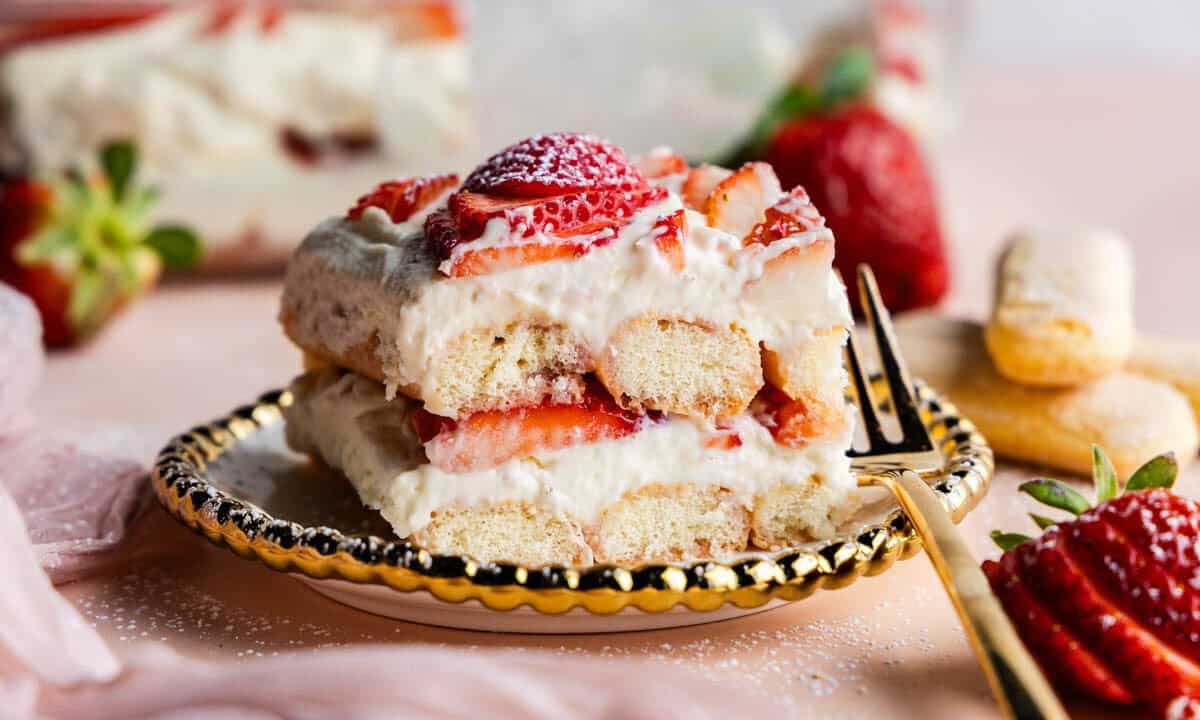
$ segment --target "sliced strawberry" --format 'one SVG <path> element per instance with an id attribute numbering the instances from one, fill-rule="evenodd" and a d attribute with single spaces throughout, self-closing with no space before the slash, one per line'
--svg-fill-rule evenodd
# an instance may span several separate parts
<path id="1" fill-rule="evenodd" d="M 571 133 L 553 133 L 530 137 L 505 149 L 474 170 L 464 183 L 464 190 L 509 198 L 544 198 L 587 191 L 632 191 L 646 189 L 646 180 L 621 149 L 590 135 Z"/>
<path id="2" fill-rule="evenodd" d="M 796 449 L 802 449 L 814 441 L 832 436 L 844 427 L 845 415 L 840 409 L 815 399 L 789 398 L 783 391 L 766 384 L 751 403 L 749 410 L 756 420 L 770 431 L 777 444 Z"/>
<path id="3" fill-rule="evenodd" d="M 1102 660 L 1083 647 L 1077 638 L 1043 607 L 1029 591 L 1017 573 L 1016 553 L 1006 553 L 999 562 L 985 561 L 982 568 L 994 592 L 1001 601 L 1019 633 L 1052 681 L 1068 684 L 1080 692 L 1117 704 L 1132 704 L 1136 700 L 1124 683 L 1111 672 Z"/>
<path id="4" fill-rule="evenodd" d="M 730 425 L 724 422 L 718 421 L 715 429 L 705 440 L 705 447 L 709 449 L 726 450 L 732 450 L 742 446 L 743 442 L 740 434 Z"/>
<path id="5" fill-rule="evenodd" d="M 255 3 L 248 0 L 222 0 L 213 4 L 212 14 L 204 32 L 210 35 L 221 35 L 231 30 L 235 22 L 248 13 L 253 13 L 257 20 L 257 27 L 264 35 L 274 31 L 282 20 L 284 11 L 282 5 L 276 0 L 259 0 Z"/>
<path id="6" fill-rule="evenodd" d="M 680 209 L 659 218 L 650 232 L 657 250 L 661 253 L 673 270 L 680 273 L 684 268 L 686 262 L 683 245 L 686 234 L 686 210 Z"/>
<path id="7" fill-rule="evenodd" d="M 1100 512 L 1093 510 L 1083 514 L 1074 522 L 1063 526 L 1063 530 L 1080 565 L 1101 591 L 1118 606 L 1145 627 L 1150 628 L 1164 641 L 1193 661 L 1200 661 L 1200 591 L 1179 581 L 1154 559 L 1149 548 L 1136 545 L 1102 517 Z"/>
<path id="8" fill-rule="evenodd" d="M 359 198 L 356 204 L 347 212 L 347 218 L 359 221 L 368 207 L 377 207 L 385 211 L 394 223 L 403 222 L 430 204 L 448 190 L 458 184 L 458 177 L 454 174 L 443 174 L 434 176 L 410 178 L 382 183 L 371 192 Z"/>
<path id="9" fill-rule="evenodd" d="M 740 238 L 746 236 L 763 219 L 766 210 L 779 201 L 782 191 L 779 181 L 770 165 L 760 162 L 749 162 L 715 185 L 705 202 L 704 208 L 709 225 L 731 233 Z"/>
<path id="10" fill-rule="evenodd" d="M 1111 668 L 1119 668 L 1127 687 L 1142 702 L 1161 708 L 1177 696 L 1193 694 L 1200 690 L 1200 667 L 1172 649 L 1106 598 L 1081 568 L 1060 528 L 1056 526 L 1047 530 L 1040 538 L 1017 547 L 1021 578 L 1054 615 Z"/>
<path id="11" fill-rule="evenodd" d="M 704 212 L 707 199 L 720 182 L 731 175 L 732 171 L 715 165 L 703 164 L 690 170 L 681 188 L 681 192 L 685 206 L 699 212 Z"/>
<path id="12" fill-rule="evenodd" d="M 432 39 L 441 40 L 457 38 L 463 34 L 463 21 L 453 0 L 411 0 L 407 2 L 393 3 L 383 3 L 383 9 L 389 10 L 394 20 L 395 35 L 398 40 Z"/>
<path id="13" fill-rule="evenodd" d="M 687 161 L 680 155 L 667 148 L 663 147 L 652 150 L 645 154 L 634 157 L 631 162 L 649 181 L 688 172 L 689 168 Z"/>
<path id="14" fill-rule="evenodd" d="M 602 231 L 620 228 L 642 209 L 667 197 L 666 188 L 649 188 L 638 191 L 604 191 L 575 193 L 540 199 L 526 200 L 504 199 L 480 193 L 458 192 L 451 196 L 446 209 L 432 214 L 426 221 L 425 238 L 441 259 L 449 260 L 442 272 L 455 277 L 493 272 L 545 261 L 574 257 L 585 254 L 593 248 L 611 241 L 615 234 Z M 473 246 L 473 241 L 481 236 L 489 222 L 498 218 L 506 224 L 508 239 L 496 245 Z M 569 238 L 578 238 L 569 242 L 560 242 Z"/>
<path id="15" fill-rule="evenodd" d="M 647 417 L 621 409 L 599 384 L 590 382 L 581 401 L 573 404 L 544 403 L 540 405 L 515 409 L 477 412 L 457 422 L 431 415 L 422 408 L 413 414 L 413 424 L 432 464 L 448 472 L 466 472 L 490 468 L 510 460 L 528 457 L 538 452 L 554 451 L 574 445 L 624 437 L 638 431 L 649 421 Z"/>
<path id="16" fill-rule="evenodd" d="M 53 13 L 46 17 L 26 19 L 11 18 L 10 23 L 0 23 L 0 53 L 23 45 L 81 35 L 100 33 L 142 23 L 160 14 L 169 7 L 168 3 L 122 2 L 90 3 L 84 12 L 74 16 L 63 13 Z"/>
<path id="17" fill-rule="evenodd" d="M 824 219 L 813 204 L 803 187 L 797 186 L 776 203 L 765 210 L 763 220 L 755 225 L 744 239 L 744 244 L 757 244 L 768 245 L 781 239 L 824 227 Z"/>
<path id="18" fill-rule="evenodd" d="M 492 246 L 476 247 L 467 246 L 450 261 L 446 274 L 452 277 L 461 277 L 487 275 L 517 269 L 531 265 L 558 260 L 568 260 L 583 256 L 602 243 L 550 242 L 535 239 L 534 241 Z"/>

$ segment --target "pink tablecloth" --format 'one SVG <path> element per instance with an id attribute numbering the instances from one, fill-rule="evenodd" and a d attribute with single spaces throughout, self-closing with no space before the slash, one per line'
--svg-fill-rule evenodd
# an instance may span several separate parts
<path id="1" fill-rule="evenodd" d="M 151 640 L 190 658 L 216 659 L 249 669 L 252 659 L 314 648 L 407 647 L 420 643 L 471 648 L 544 649 L 560 657 L 593 657 L 606 672 L 620 672 L 632 658 L 683 668 L 695 676 L 740 687 L 748 696 L 788 706 L 798 717 L 992 717 L 996 713 L 954 615 L 927 563 L 918 558 L 843 591 L 820 593 L 802 603 L 741 620 L 694 628 L 614 636 L 533 638 L 450 631 L 404 624 L 360 613 L 294 588 L 295 580 L 234 557 L 180 528 L 155 507 L 140 529 L 159 551 L 62 589 L 65 595 L 121 659 L 137 656 Z M 940 151 L 948 222 L 955 242 L 957 285 L 946 311 L 980 317 L 988 305 L 993 254 L 1005 231 L 1023 222 L 1078 222 L 1123 229 L 1135 246 L 1137 259 L 1137 317 L 1141 329 L 1197 337 L 1195 270 L 1200 264 L 1200 244 L 1193 238 L 1194 193 L 1200 182 L 1200 145 L 1192 139 L 1200 120 L 1200 102 L 1180 91 L 1200 81 L 1200 72 L 1124 70 L 1060 76 L 1012 74 L 967 77 L 962 130 Z M 299 364 L 273 323 L 277 284 L 264 280 L 208 285 L 175 283 L 136 307 L 95 344 L 82 352 L 52 357 L 32 403 L 44 423 L 131 457 L 148 459 L 167 437 L 286 381 Z M 1004 465 L 986 502 L 963 523 L 981 557 L 992 553 L 985 534 L 993 528 L 1026 529 L 1025 504 L 1014 488 L 1031 470 Z M 1184 493 L 1200 495 L 1200 477 L 1192 470 L 1179 485 Z M 1072 702 L 1073 716 L 1105 716 L 1104 709 Z"/>

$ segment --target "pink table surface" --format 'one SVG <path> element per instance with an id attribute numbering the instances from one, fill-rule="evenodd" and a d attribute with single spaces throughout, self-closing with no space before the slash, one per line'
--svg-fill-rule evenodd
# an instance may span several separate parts
<path id="1" fill-rule="evenodd" d="M 308 592 L 288 592 L 297 581 L 210 545 L 157 510 L 143 530 L 157 536 L 162 555 L 132 562 L 107 577 L 68 585 L 64 592 L 120 653 L 141 641 L 164 641 L 184 652 L 238 659 L 298 649 L 375 642 L 547 648 L 564 655 L 591 654 L 613 659 L 643 656 L 690 667 L 714 679 L 733 680 L 794 705 L 800 717 L 992 717 L 997 714 L 952 611 L 929 565 L 920 556 L 847 590 L 819 593 L 807 601 L 741 620 L 684 629 L 604 636 L 505 636 L 422 627 L 367 615 Z M 1181 91 L 1200 82 L 1200 68 L 1168 72 L 1126 70 L 1069 75 L 974 74 L 962 91 L 963 125 L 939 152 L 947 221 L 954 244 L 957 285 L 946 312 L 981 317 L 988 307 L 992 256 L 1005 231 L 1022 222 L 1076 222 L 1111 225 L 1126 232 L 1137 250 L 1137 319 L 1142 329 L 1199 337 L 1195 315 L 1200 247 L 1195 238 L 1196 187 L 1200 187 L 1200 146 L 1192 135 L 1200 124 L 1200 102 Z M 171 283 L 135 307 L 90 348 L 52 357 L 34 407 L 42 417 L 91 437 L 121 444 L 149 459 L 169 436 L 286 382 L 298 369 L 298 354 L 282 339 L 274 320 L 278 280 L 250 279 L 215 283 Z M 963 523 L 980 557 L 993 553 L 985 534 L 993 528 L 1028 529 L 1015 485 L 1031 474 L 1027 468 L 1003 465 L 984 504 Z M 1111 716 L 1104 709 L 1072 700 L 1073 716 Z M 1180 484 L 1188 495 L 1200 492 L 1200 473 L 1193 469 Z"/>

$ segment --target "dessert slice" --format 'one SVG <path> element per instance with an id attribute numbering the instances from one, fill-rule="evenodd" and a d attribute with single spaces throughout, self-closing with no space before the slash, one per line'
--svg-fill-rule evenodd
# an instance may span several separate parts
<path id="1" fill-rule="evenodd" d="M 679 155 L 661 149 L 631 161 L 621 149 L 590 136 L 559 133 L 528 138 L 493 156 L 462 181 L 446 175 L 387 182 L 362 197 L 344 217 L 329 219 L 310 234 L 289 264 L 280 317 L 286 333 L 305 353 L 313 370 L 294 383 L 295 402 L 287 411 L 289 442 L 344 472 L 367 505 L 378 508 L 398 533 L 433 551 L 536 564 L 664 562 L 726 555 L 754 547 L 773 549 L 828 536 L 855 504 L 846 451 L 850 440 L 841 352 L 850 318 L 844 288 L 832 270 L 833 236 L 801 187 L 784 192 L 769 165 L 754 162 L 729 171 L 709 165 L 691 169 Z"/>

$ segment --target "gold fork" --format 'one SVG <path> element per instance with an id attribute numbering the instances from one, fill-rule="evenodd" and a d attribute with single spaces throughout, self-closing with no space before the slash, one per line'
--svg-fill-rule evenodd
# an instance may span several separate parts
<path id="1" fill-rule="evenodd" d="M 1068 718 L 1056 695 L 1023 645 L 993 593 L 975 558 L 936 494 L 920 475 L 942 468 L 942 458 L 920 416 L 911 379 L 899 351 L 889 314 L 882 304 L 876 281 L 868 265 L 858 266 L 859 291 L 864 313 L 875 339 L 892 412 L 900 427 L 901 440 L 891 441 L 884 434 L 880 420 L 881 406 L 877 403 L 852 333 L 845 352 L 868 445 L 867 450 L 850 450 L 861 485 L 881 485 L 891 491 L 911 521 L 958 614 L 972 648 L 1005 717 L 1023 720 Z"/>

